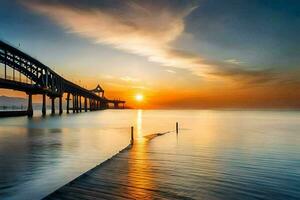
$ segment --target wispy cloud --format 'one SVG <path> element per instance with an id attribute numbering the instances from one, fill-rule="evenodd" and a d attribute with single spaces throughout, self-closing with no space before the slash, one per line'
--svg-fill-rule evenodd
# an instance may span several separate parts
<path id="1" fill-rule="evenodd" d="M 279 73 L 271 69 L 259 70 L 252 70 L 252 71 L 241 69 L 226 67 L 225 68 L 212 72 L 209 74 L 216 76 L 230 79 L 238 82 L 242 84 L 253 85 L 257 85 L 276 82 L 279 78 Z"/>
<path id="2" fill-rule="evenodd" d="M 169 73 L 176 74 L 176 71 L 168 69 L 166 70 L 165 71 Z"/>
<path id="3" fill-rule="evenodd" d="M 131 86 L 131 88 L 138 89 L 143 89 L 141 90 L 150 89 L 144 86 Z"/>
<path id="4" fill-rule="evenodd" d="M 103 76 L 105 77 L 103 78 L 108 79 L 114 79 L 115 77 L 111 75 L 108 74 Z"/>
<path id="5" fill-rule="evenodd" d="M 195 53 L 174 48 L 171 44 L 175 41 L 184 33 L 185 27 L 185 17 L 189 15 L 197 6 L 191 1 L 184 1 L 184 3 L 177 3 L 183 1 L 177 1 L 163 0 L 157 1 L 141 0 L 137 1 L 133 0 L 113 0 L 92 1 L 95 5 L 90 6 L 82 1 L 55 0 L 49 1 L 28 0 L 23 2 L 27 7 L 52 19 L 63 27 L 69 32 L 92 40 L 93 42 L 108 45 L 120 50 L 147 57 L 149 61 L 158 63 L 163 66 L 187 69 L 196 75 L 207 78 L 212 76 L 219 77 L 232 78 L 232 80 L 240 80 L 244 79 L 249 83 L 265 83 L 273 80 L 277 78 L 271 71 L 263 70 L 256 71 L 244 69 L 239 66 L 242 62 L 236 59 L 229 59 L 219 63 L 213 62 L 205 59 Z M 135 81 L 127 77 L 123 77 L 123 81 Z M 170 70 L 165 70 L 170 73 L 174 73 L 176 71 Z"/>
<path id="6" fill-rule="evenodd" d="M 190 3 L 176 7 L 169 1 L 148 1 L 144 0 L 136 1 L 132 0 L 122 1 L 124 0 L 115 1 L 115 10 L 109 5 L 108 1 L 103 0 L 108 4 L 103 4 L 96 7 L 90 8 L 76 4 L 62 3 L 66 1 L 40 1 L 30 0 L 23 3 L 31 9 L 49 17 L 62 26 L 69 32 L 88 38 L 97 43 L 105 44 L 124 51 L 147 57 L 149 61 L 160 63 L 161 65 L 188 69 L 196 73 L 202 74 L 202 70 L 208 66 L 204 64 L 200 64 L 202 60 L 195 54 L 173 48 L 171 44 L 184 32 L 185 27 L 184 18 L 192 12 L 196 4 Z M 163 6 L 158 2 L 164 2 Z"/>
<path id="7" fill-rule="evenodd" d="M 120 78 L 122 81 L 129 82 L 137 82 L 140 80 L 138 78 L 134 78 L 129 76 L 125 76 Z"/>
<path id="8" fill-rule="evenodd" d="M 225 60 L 225 62 L 238 65 L 242 64 L 243 62 L 240 61 L 236 59 L 229 59 Z"/>

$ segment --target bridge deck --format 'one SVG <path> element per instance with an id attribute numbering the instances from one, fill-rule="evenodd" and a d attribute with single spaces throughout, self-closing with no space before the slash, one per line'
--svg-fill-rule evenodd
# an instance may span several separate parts
<path id="1" fill-rule="evenodd" d="M 45 198 L 48 200 L 63 199 L 69 200 L 80 199 L 190 199 L 194 198 L 197 193 L 193 187 L 188 187 L 184 184 L 186 179 L 193 179 L 193 176 L 185 177 L 180 173 L 178 173 L 178 169 L 187 169 L 189 164 L 188 162 L 176 162 L 180 156 L 163 152 L 152 144 L 163 138 L 159 138 L 149 142 L 139 142 L 134 144 L 132 148 L 121 152 L 111 159 L 95 168 L 89 172 L 71 182 Z M 171 137 L 176 144 L 176 136 L 171 134 L 162 137 Z"/>

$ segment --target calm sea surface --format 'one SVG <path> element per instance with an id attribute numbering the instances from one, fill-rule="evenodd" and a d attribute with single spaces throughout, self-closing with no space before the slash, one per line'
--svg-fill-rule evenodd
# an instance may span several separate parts
<path id="1" fill-rule="evenodd" d="M 39 117 L 40 111 L 36 111 L 37 116 L 32 119 L 23 117 L 0 119 L 0 199 L 26 199 L 30 200 L 40 199 L 113 155 L 129 144 L 130 136 L 130 126 L 134 125 L 136 137 L 140 138 L 149 134 L 173 130 L 176 121 L 178 121 L 181 129 L 177 138 L 173 132 L 154 139 L 149 145 L 161 152 L 169 159 L 188 163 L 188 167 L 181 169 L 169 167 L 177 173 L 182 173 L 182 177 L 193 177 L 192 179 L 174 180 L 194 189 L 199 192 L 192 195 L 195 199 L 300 199 L 300 112 L 292 111 L 234 111 L 200 110 L 108 110 L 95 112 L 57 116 L 43 118 Z"/>

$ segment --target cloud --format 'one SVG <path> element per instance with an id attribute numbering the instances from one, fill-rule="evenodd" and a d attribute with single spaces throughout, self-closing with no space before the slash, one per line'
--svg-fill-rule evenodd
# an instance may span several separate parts
<path id="1" fill-rule="evenodd" d="M 226 60 L 225 61 L 225 62 L 238 65 L 244 63 L 236 59 L 228 59 Z"/>
<path id="2" fill-rule="evenodd" d="M 226 77 L 245 84 L 250 85 L 248 84 L 255 85 L 270 83 L 276 82 L 279 78 L 279 74 L 273 70 L 272 69 L 258 70 L 246 70 L 238 68 L 234 68 L 226 67 L 219 70 L 216 70 L 210 73 L 211 75 L 216 76 L 220 76 L 226 78 Z"/>
<path id="3" fill-rule="evenodd" d="M 132 86 L 130 87 L 136 89 L 141 89 L 143 90 L 150 89 L 144 86 Z"/>
<path id="4" fill-rule="evenodd" d="M 166 70 L 165 71 L 169 73 L 176 74 L 176 71 L 168 69 Z"/>
<path id="5" fill-rule="evenodd" d="M 175 1 L 150 1 L 142 0 L 138 1 L 130 0 L 126 0 L 112 1 L 104 0 L 102 4 L 92 7 L 88 7 L 80 4 L 76 1 L 71 4 L 67 1 L 38 1 L 30 0 L 23 3 L 29 8 L 37 12 L 49 17 L 66 29 L 66 31 L 90 39 L 94 42 L 108 45 L 121 50 L 142 56 L 147 57 L 149 61 L 156 62 L 164 66 L 167 66 L 188 69 L 198 73 L 201 72 L 200 65 L 201 60 L 198 55 L 172 48 L 172 44 L 184 31 L 185 27 L 184 18 L 188 15 L 195 9 L 195 4 L 190 1 L 183 1 L 186 3 L 174 3 Z M 110 2 L 116 3 L 113 7 Z"/>
<path id="6" fill-rule="evenodd" d="M 103 78 L 108 79 L 114 79 L 115 77 L 111 75 L 108 74 L 103 76 L 105 77 Z"/>
<path id="7" fill-rule="evenodd" d="M 22 3 L 29 8 L 52 19 L 66 29 L 66 31 L 89 39 L 96 43 L 108 45 L 120 50 L 146 57 L 149 61 L 158 63 L 163 66 L 187 69 L 197 76 L 208 78 L 219 77 L 246 82 L 253 84 L 267 83 L 278 78 L 276 74 L 269 70 L 247 70 L 240 67 L 241 62 L 235 59 L 230 59 L 219 63 L 205 59 L 195 53 L 174 48 L 171 44 L 175 41 L 184 33 L 185 27 L 185 18 L 196 8 L 196 4 L 192 1 L 162 0 L 141 0 L 137 1 L 133 0 L 112 0 L 90 1 L 84 4 L 84 1 L 56 0 L 43 1 L 33 0 L 27 0 Z M 135 81 L 127 77 L 123 77 L 123 81 Z M 167 71 L 173 74 L 173 69 Z"/>
<path id="8" fill-rule="evenodd" d="M 128 82 L 137 82 L 140 80 L 138 78 L 128 77 L 130 76 L 127 76 L 119 78 L 123 81 Z"/>

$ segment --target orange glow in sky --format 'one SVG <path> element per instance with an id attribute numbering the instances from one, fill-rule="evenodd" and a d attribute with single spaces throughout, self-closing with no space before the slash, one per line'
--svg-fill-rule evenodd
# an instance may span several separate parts
<path id="1" fill-rule="evenodd" d="M 282 5 L 268 7 L 263 4 L 258 8 L 259 4 L 254 2 L 252 6 L 233 3 L 239 8 L 233 10 L 230 1 L 221 1 L 217 4 L 212 4 L 207 1 L 162 1 L 132 0 L 100 1 L 105 3 L 92 3 L 78 0 L 75 5 L 69 1 L 51 1 L 21 0 L 16 3 L 5 1 L 1 7 L 4 12 L 0 13 L 0 27 L 6 27 L 0 35 L 2 39 L 7 41 L 51 68 L 66 79 L 88 89 L 94 89 L 99 83 L 105 91 L 105 97 L 112 99 L 121 99 L 126 101 L 126 106 L 131 108 L 156 109 L 239 108 L 300 108 L 300 72 L 298 50 L 297 41 L 300 29 L 296 13 L 287 13 L 280 9 Z M 9 90 L 2 90 L 0 95 L 26 97 L 25 93 Z M 0 63 L 0 78 L 3 77 L 4 65 Z M 21 12 L 10 13 L 9 9 L 13 6 Z M 34 102 L 39 102 L 42 95 L 34 95 Z M 244 18 L 243 10 L 249 10 L 249 16 Z M 8 76 L 13 76 L 13 69 L 7 69 Z M 272 15 L 272 24 L 267 20 L 261 20 Z M 26 24 L 20 23 L 25 16 L 28 21 Z M 286 28 L 274 30 L 273 26 Z M 224 17 L 230 19 L 223 22 Z M 22 30 L 28 30 L 25 35 Z M 44 20 L 36 20 L 37 17 Z M 45 30 L 40 32 L 34 30 Z"/>
<path id="2" fill-rule="evenodd" d="M 141 94 L 136 94 L 135 99 L 137 102 L 142 102 L 144 98 L 145 97 Z"/>

